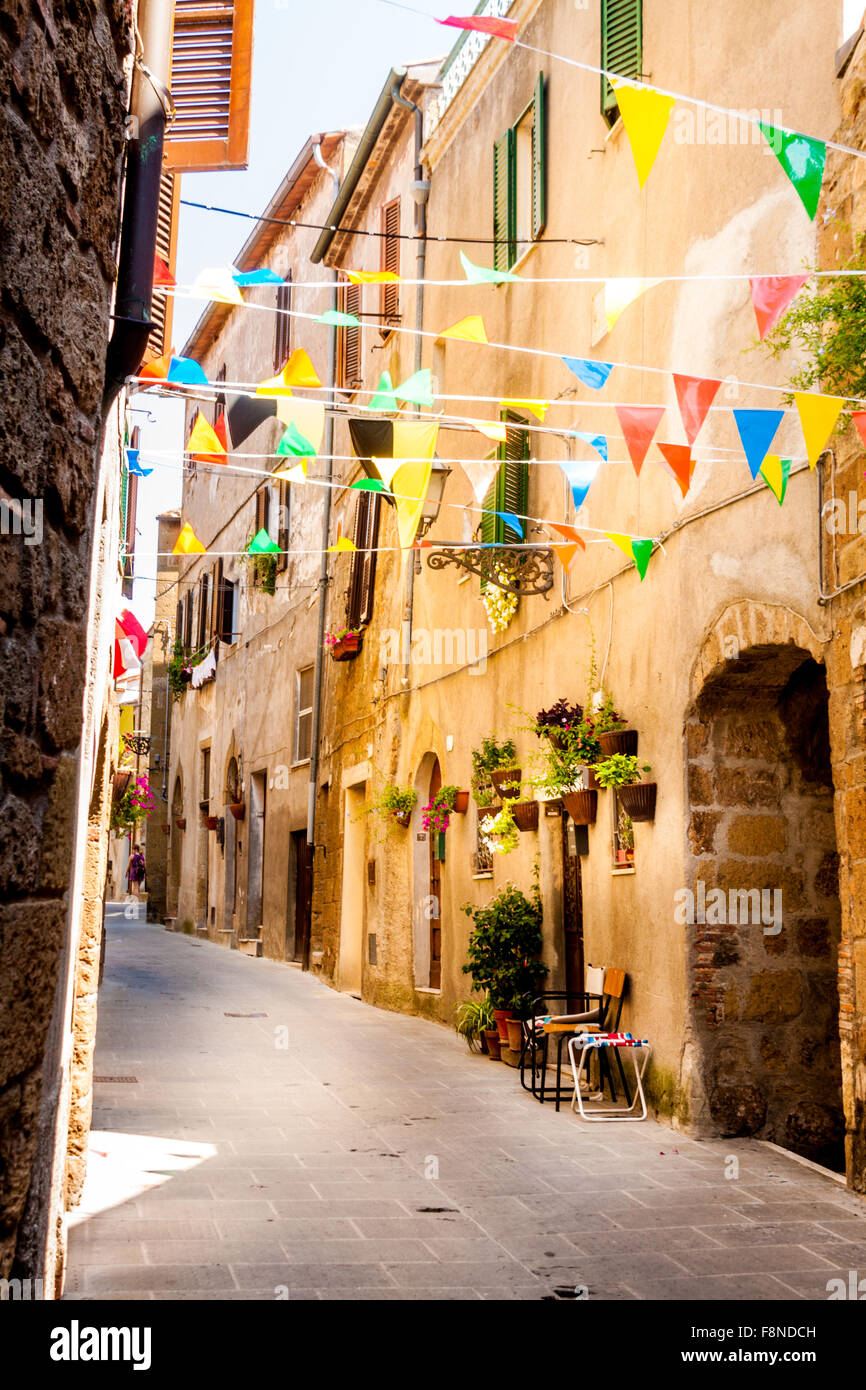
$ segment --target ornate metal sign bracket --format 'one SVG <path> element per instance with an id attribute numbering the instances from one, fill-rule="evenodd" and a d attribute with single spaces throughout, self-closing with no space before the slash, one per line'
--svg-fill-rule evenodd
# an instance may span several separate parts
<path id="1" fill-rule="evenodd" d="M 462 548 L 443 548 L 434 550 L 427 558 L 428 567 L 437 570 L 453 565 L 478 575 L 485 582 L 517 596 L 545 594 L 554 586 L 553 551 L 547 548 L 511 548 L 504 546 L 470 546 Z"/>

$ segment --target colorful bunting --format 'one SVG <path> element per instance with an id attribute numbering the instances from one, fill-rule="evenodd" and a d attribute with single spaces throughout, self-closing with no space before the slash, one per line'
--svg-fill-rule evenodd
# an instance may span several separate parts
<path id="1" fill-rule="evenodd" d="M 195 458 L 206 462 L 227 461 L 223 445 L 213 428 L 199 409 L 196 415 L 192 430 L 185 450 Z"/>
<path id="2" fill-rule="evenodd" d="M 314 457 L 317 451 L 313 444 L 301 431 L 295 422 L 291 421 L 281 437 L 276 449 L 276 454 L 281 457 L 288 456 L 307 458 Z"/>
<path id="3" fill-rule="evenodd" d="M 475 315 L 469 315 L 439 335 L 440 339 L 451 339 L 485 344 L 489 343 L 482 317 Z"/>
<path id="4" fill-rule="evenodd" d="M 308 354 L 303 348 L 297 348 L 291 355 L 278 375 L 263 382 L 257 387 L 257 395 L 279 397 L 277 396 L 293 394 L 291 388 L 319 388 L 322 384 L 316 373 Z"/>
<path id="5" fill-rule="evenodd" d="M 201 366 L 191 358 L 181 357 L 171 354 L 166 379 L 167 383 L 178 385 L 208 385 L 208 378 Z"/>
<path id="6" fill-rule="evenodd" d="M 387 493 L 388 490 L 383 482 L 374 478 L 364 477 L 351 484 L 350 489 L 382 493 Z"/>
<path id="7" fill-rule="evenodd" d="M 128 473 L 133 476 L 144 477 L 149 476 L 153 471 L 153 469 L 146 469 L 141 466 L 139 457 L 140 453 L 139 449 L 126 448 L 127 467 Z"/>
<path id="8" fill-rule="evenodd" d="M 249 271 L 233 273 L 232 279 L 239 288 L 273 284 L 281 285 L 286 283 L 284 279 L 275 272 L 267 268 L 260 268 Z"/>
<path id="9" fill-rule="evenodd" d="M 750 277 L 751 295 L 761 341 L 771 332 L 796 295 L 809 278 L 808 274 L 793 276 Z"/>
<path id="10" fill-rule="evenodd" d="M 635 473 L 639 478 L 641 469 L 656 429 L 665 411 L 665 407 L 645 406 L 616 406 L 616 412 Z"/>
<path id="11" fill-rule="evenodd" d="M 606 437 L 602 435 L 580 430 L 573 430 L 570 432 L 573 436 L 581 439 L 595 449 L 604 461 L 608 462 L 608 449 Z"/>
<path id="12" fill-rule="evenodd" d="M 309 442 L 310 448 L 304 452 L 309 456 L 319 454 L 324 433 L 326 413 L 324 404 L 318 401 L 280 395 L 276 402 L 276 417 L 287 426 L 295 426 L 300 435 Z"/>
<path id="13" fill-rule="evenodd" d="M 407 462 L 402 464 L 395 473 L 393 481 L 393 490 L 396 495 L 396 505 L 399 543 L 402 549 L 407 549 L 414 541 L 423 510 L 432 469 L 432 459 L 428 458 L 420 462 Z"/>
<path id="14" fill-rule="evenodd" d="M 604 282 L 604 313 L 608 333 L 612 330 L 624 310 L 640 296 L 660 281 L 656 279 L 618 277 Z"/>
<path id="15" fill-rule="evenodd" d="M 412 403 L 424 407 L 432 407 L 435 402 L 432 390 L 432 374 L 430 368 L 423 368 L 414 374 L 398 387 L 394 388 L 394 395 L 399 401 Z"/>
<path id="16" fill-rule="evenodd" d="M 392 411 L 396 412 L 398 405 L 394 392 L 393 383 L 390 374 L 387 370 L 382 372 L 374 395 L 369 404 L 368 409 L 373 410 Z"/>
<path id="17" fill-rule="evenodd" d="M 241 395 L 237 395 L 227 410 L 227 420 L 233 448 L 239 448 L 260 424 L 276 415 L 276 402 L 273 398 L 267 399 Z"/>
<path id="18" fill-rule="evenodd" d="M 272 540 L 267 530 L 263 526 L 250 542 L 246 552 L 251 555 L 256 555 L 280 553 L 280 546 Z"/>
<path id="19" fill-rule="evenodd" d="M 564 569 L 568 571 L 577 553 L 586 551 L 586 545 L 573 526 L 548 523 L 549 528 L 565 538 L 568 544 L 553 544 L 552 548 L 557 555 Z"/>
<path id="20" fill-rule="evenodd" d="M 569 369 L 574 373 L 583 384 L 594 390 L 599 390 L 603 388 L 613 368 L 613 363 L 600 362 L 590 359 L 563 357 L 562 360 Z"/>
<path id="21" fill-rule="evenodd" d="M 783 459 L 776 455 L 768 454 L 761 465 L 760 471 L 761 475 L 776 497 L 781 506 L 785 497 L 792 460 L 788 459 Z"/>
<path id="22" fill-rule="evenodd" d="M 513 42 L 516 38 L 518 30 L 517 22 L 513 20 L 482 15 L 473 15 L 461 17 L 450 16 L 444 19 L 436 20 L 440 24 L 464 29 L 477 31 Z"/>
<path id="23" fill-rule="evenodd" d="M 166 380 L 172 359 L 172 353 L 170 352 L 153 359 L 139 369 L 138 376 L 140 380 Z"/>
<path id="24" fill-rule="evenodd" d="M 198 539 L 189 523 L 185 523 L 181 529 L 172 551 L 173 554 L 189 554 L 206 553 L 206 548 Z"/>
<path id="25" fill-rule="evenodd" d="M 480 459 L 478 460 L 463 460 L 460 464 L 469 480 L 477 503 L 482 503 L 491 485 L 499 472 L 500 459 Z"/>
<path id="26" fill-rule="evenodd" d="M 528 411 L 533 414 L 543 423 L 550 404 L 549 401 L 510 398 L 501 400 L 500 405 L 501 410 Z"/>
<path id="27" fill-rule="evenodd" d="M 115 626 L 114 659 L 113 663 L 112 676 L 115 681 L 121 677 L 138 673 L 141 669 L 141 663 L 134 644 L 130 637 L 126 634 L 120 621 L 116 619 Z"/>
<path id="28" fill-rule="evenodd" d="M 472 284 L 496 284 L 508 282 L 519 282 L 522 277 L 510 272 L 491 269 L 474 265 L 461 250 L 460 258 L 467 281 Z"/>
<path id="29" fill-rule="evenodd" d="M 352 284 L 389 283 L 399 283 L 403 280 L 398 274 L 386 271 L 377 271 L 369 272 L 346 270 L 345 273 Z"/>
<path id="30" fill-rule="evenodd" d="M 214 431 L 225 453 L 228 454 L 228 440 L 225 414 L 223 410 L 219 410 L 214 421 Z"/>
<path id="31" fill-rule="evenodd" d="M 339 553 L 356 551 L 357 548 L 351 540 L 345 536 L 341 536 L 335 544 L 328 547 L 328 552 L 335 552 Z"/>
<path id="32" fill-rule="evenodd" d="M 855 425 L 859 434 L 864 447 L 866 447 L 866 411 L 852 412 L 850 419 Z"/>
<path id="33" fill-rule="evenodd" d="M 627 557 L 633 561 L 638 571 L 641 582 L 646 572 L 653 547 L 653 540 L 643 538 L 633 538 L 623 534 L 606 532 L 606 537 L 619 547 Z"/>
<path id="34" fill-rule="evenodd" d="M 826 157 L 826 145 L 822 141 L 759 121 L 760 128 L 781 165 L 797 192 L 810 219 L 814 219 L 820 196 Z"/>
<path id="35" fill-rule="evenodd" d="M 473 420 L 469 422 L 483 435 L 490 440 L 500 443 L 505 443 L 507 439 L 507 427 L 504 422 L 486 421 L 479 421 Z"/>
<path id="36" fill-rule="evenodd" d="M 814 469 L 818 459 L 823 451 L 845 403 L 844 399 L 833 396 L 798 392 L 794 396 L 798 411 L 805 441 L 810 468 Z"/>
<path id="37" fill-rule="evenodd" d="M 191 295 L 213 300 L 217 302 L 239 305 L 243 305 L 244 301 L 239 288 L 230 271 L 226 268 L 212 267 L 201 271 L 189 287 Z"/>
<path id="38" fill-rule="evenodd" d="M 514 513 L 507 511 L 494 511 L 493 514 L 503 519 L 506 523 L 519 537 L 522 541 L 524 538 L 524 528 L 522 520 Z"/>
<path id="39" fill-rule="evenodd" d="M 581 507 L 601 465 L 598 461 L 574 460 L 561 461 L 561 466 L 569 482 L 576 512 Z"/>
<path id="40" fill-rule="evenodd" d="M 688 493 L 696 464 L 692 457 L 690 446 L 678 445 L 658 442 L 658 446 L 679 486 L 683 499 Z"/>
<path id="41" fill-rule="evenodd" d="M 320 315 L 314 316 L 312 321 L 335 327 L 360 327 L 360 320 L 354 315 L 333 309 L 329 309 Z"/>
<path id="42" fill-rule="evenodd" d="M 753 480 L 756 478 L 784 415 L 784 410 L 756 409 L 734 409 L 733 414 Z"/>
<path id="43" fill-rule="evenodd" d="M 148 638 L 145 630 L 139 622 L 132 611 L 128 609 L 122 609 L 116 621 L 133 648 L 137 656 L 141 657 L 146 650 Z"/>
<path id="44" fill-rule="evenodd" d="M 617 78 L 611 78 L 611 85 L 616 93 L 617 103 L 631 147 L 641 189 L 645 184 L 656 158 L 667 129 L 675 98 L 664 95 L 648 87 L 635 87 Z"/>
<path id="45" fill-rule="evenodd" d="M 176 287 L 176 280 L 165 261 L 156 253 L 154 259 L 153 282 L 154 287 L 163 287 L 172 288 Z"/>
<path id="46" fill-rule="evenodd" d="M 673 379 L 683 425 L 689 446 L 693 445 L 704 422 L 722 381 L 673 374 Z"/>

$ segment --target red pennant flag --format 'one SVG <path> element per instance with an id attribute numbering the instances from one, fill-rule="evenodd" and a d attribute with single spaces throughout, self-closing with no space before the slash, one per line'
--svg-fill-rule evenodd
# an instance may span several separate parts
<path id="1" fill-rule="evenodd" d="M 225 416 L 221 410 L 214 421 L 214 432 L 227 454 L 229 448 Z M 227 458 L 222 461 L 227 462 Z"/>
<path id="2" fill-rule="evenodd" d="M 552 547 L 557 554 L 564 569 L 568 570 L 577 552 L 586 550 L 586 544 L 573 526 L 549 523 L 550 529 L 564 537 L 568 543 L 562 545 L 556 544 Z"/>
<path id="3" fill-rule="evenodd" d="M 766 336 L 774 327 L 809 277 L 809 275 L 767 277 L 750 277 L 750 283 L 753 306 L 758 326 L 760 340 L 763 341 Z"/>
<path id="4" fill-rule="evenodd" d="M 659 442 L 658 447 L 664 456 L 679 485 L 684 499 L 689 489 L 696 461 L 692 459 L 690 447 Z"/>
<path id="5" fill-rule="evenodd" d="M 666 407 L 642 406 L 615 406 L 616 412 L 622 429 L 626 444 L 636 474 L 638 477 L 656 428 Z"/>
<path id="6" fill-rule="evenodd" d="M 154 257 L 153 286 L 176 287 L 176 280 L 171 273 L 167 264 L 157 253 Z"/>
<path id="7" fill-rule="evenodd" d="M 850 419 L 855 425 L 865 448 L 866 446 L 866 411 L 852 412 Z"/>
<path id="8" fill-rule="evenodd" d="M 142 656 L 147 646 L 147 634 L 131 611 L 124 608 L 116 620 L 133 647 L 137 656 Z"/>
<path id="9" fill-rule="evenodd" d="M 505 19 L 479 15 L 459 17 L 451 16 L 444 19 L 435 21 L 441 24 L 464 29 L 480 31 L 512 42 L 516 39 L 518 26 L 516 21 Z"/>
<path id="10" fill-rule="evenodd" d="M 689 445 L 693 445 L 721 384 L 720 380 L 698 378 L 674 374 L 673 379 L 685 432 Z"/>

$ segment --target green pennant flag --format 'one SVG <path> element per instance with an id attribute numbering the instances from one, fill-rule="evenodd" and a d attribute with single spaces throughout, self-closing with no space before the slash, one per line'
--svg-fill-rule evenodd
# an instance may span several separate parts
<path id="1" fill-rule="evenodd" d="M 247 548 L 247 553 L 254 555 L 280 553 L 280 548 L 271 538 L 266 530 L 263 527 L 254 537 Z"/>
<path id="2" fill-rule="evenodd" d="M 649 538 L 637 538 L 619 533 L 605 533 L 608 539 L 618 546 L 629 559 L 633 560 L 642 581 L 646 573 L 654 542 Z"/>
<path id="3" fill-rule="evenodd" d="M 390 374 L 387 370 L 382 372 L 374 395 L 369 404 L 369 410 L 396 411 L 398 407 Z"/>
<path id="4" fill-rule="evenodd" d="M 353 327 L 360 326 L 360 320 L 355 316 L 351 314 L 331 309 L 329 309 L 319 316 L 314 316 L 313 321 L 321 323 L 326 325 L 338 327 Z"/>
<path id="5" fill-rule="evenodd" d="M 362 478 L 350 485 L 351 489 L 373 492 L 386 493 L 389 491 L 383 482 L 379 479 L 367 478 Z"/>
<path id="6" fill-rule="evenodd" d="M 522 277 L 507 271 L 501 271 L 477 266 L 470 262 L 461 250 L 460 257 L 462 266 L 468 282 L 472 284 L 497 284 L 505 282 L 520 282 Z"/>
<path id="7" fill-rule="evenodd" d="M 406 380 L 401 386 L 394 388 L 394 394 L 398 400 L 426 407 L 433 407 L 435 399 L 432 393 L 432 374 L 430 368 L 423 368 Z"/>
<path id="8" fill-rule="evenodd" d="M 762 463 L 759 473 L 776 498 L 780 506 L 784 502 L 792 460 L 768 454 Z"/>
<path id="9" fill-rule="evenodd" d="M 276 451 L 277 456 L 316 457 L 316 450 L 311 441 L 305 437 L 293 420 L 288 426 L 279 442 Z"/>
<path id="10" fill-rule="evenodd" d="M 826 156 L 826 146 L 824 142 L 802 134 L 785 130 L 759 121 L 760 128 L 770 146 L 796 190 L 810 218 L 814 220 L 820 196 Z"/>

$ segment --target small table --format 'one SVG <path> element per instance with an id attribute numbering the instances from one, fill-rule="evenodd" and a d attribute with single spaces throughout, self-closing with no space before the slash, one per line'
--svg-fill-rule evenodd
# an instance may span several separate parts
<path id="1" fill-rule="evenodd" d="M 571 1104 L 574 1111 L 576 1101 L 581 1118 L 589 1122 L 639 1122 L 646 1118 L 647 1110 L 643 1079 L 651 1052 L 649 1040 L 625 1038 L 606 1038 L 602 1035 L 591 1039 L 586 1030 L 569 1038 L 568 1051 L 574 1078 L 574 1093 Z M 598 1050 L 600 1063 L 602 1049 L 617 1048 L 619 1066 L 622 1073 L 621 1053 L 628 1050 L 633 1052 L 636 1088 L 634 1096 L 628 1105 L 616 1111 L 609 1110 L 588 1114 L 584 1109 L 580 1086 L 580 1075 L 589 1052 Z M 641 1114 L 632 1113 L 639 1099 L 641 1104 Z M 580 1052 L 579 1061 L 574 1057 L 579 1048 Z"/>

